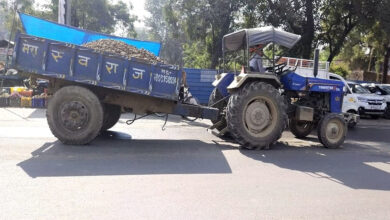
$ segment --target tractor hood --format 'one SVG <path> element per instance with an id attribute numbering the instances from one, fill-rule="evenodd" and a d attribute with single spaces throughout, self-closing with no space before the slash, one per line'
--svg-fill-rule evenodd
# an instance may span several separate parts
<path id="1" fill-rule="evenodd" d="M 264 27 L 248 29 L 244 29 L 228 34 L 223 37 L 223 51 L 233 51 L 248 47 L 254 46 L 260 44 L 276 43 L 277 44 L 289 48 L 291 48 L 300 40 L 301 36 L 278 29 L 271 26 L 267 26 L 269 27 Z"/>

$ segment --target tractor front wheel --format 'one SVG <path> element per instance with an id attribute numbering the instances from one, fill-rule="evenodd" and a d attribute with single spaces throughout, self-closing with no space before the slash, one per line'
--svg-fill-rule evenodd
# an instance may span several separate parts
<path id="1" fill-rule="evenodd" d="M 317 133 L 318 131 L 318 138 L 320 142 L 321 143 L 327 148 L 339 148 L 344 142 L 347 132 L 347 125 L 345 121 L 344 117 L 338 114 L 329 113 L 324 116 L 319 123 Z"/>
<path id="2" fill-rule="evenodd" d="M 237 142 L 243 147 L 249 149 L 268 147 L 279 139 L 285 127 L 287 115 L 284 101 L 279 91 L 271 85 L 263 82 L 252 82 L 247 84 L 238 91 L 231 95 L 227 108 L 227 124 L 230 133 Z"/>

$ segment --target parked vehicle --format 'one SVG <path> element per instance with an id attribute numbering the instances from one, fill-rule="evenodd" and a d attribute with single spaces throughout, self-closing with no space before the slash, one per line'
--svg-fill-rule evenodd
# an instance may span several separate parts
<path id="1" fill-rule="evenodd" d="M 333 73 L 329 73 L 330 78 L 335 80 L 339 80 L 343 82 L 345 86 L 344 91 L 345 91 L 345 95 L 343 103 L 343 112 L 346 112 L 358 114 L 361 116 L 370 116 L 373 118 L 378 118 L 384 114 L 386 108 L 386 104 L 383 97 L 373 94 L 367 89 L 362 86 L 358 83 L 344 80 L 344 78 L 338 75 Z"/>
<path id="2" fill-rule="evenodd" d="M 382 84 L 369 83 L 365 83 L 361 85 L 368 89 L 373 93 L 381 96 L 384 97 L 385 101 L 387 104 L 387 106 L 384 115 L 385 118 L 390 119 L 390 85 Z"/>

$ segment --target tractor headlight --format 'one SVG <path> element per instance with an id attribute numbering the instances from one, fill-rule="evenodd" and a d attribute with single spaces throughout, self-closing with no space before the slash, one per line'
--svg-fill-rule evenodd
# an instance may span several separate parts
<path id="1" fill-rule="evenodd" d="M 363 97 L 358 97 L 358 101 L 361 102 L 368 102 L 368 99 Z"/>

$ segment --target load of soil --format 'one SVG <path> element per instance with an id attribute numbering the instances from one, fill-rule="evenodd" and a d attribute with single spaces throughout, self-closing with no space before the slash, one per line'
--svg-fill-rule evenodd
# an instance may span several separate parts
<path id="1" fill-rule="evenodd" d="M 147 63 L 154 64 L 158 63 L 163 61 L 161 59 L 150 52 L 144 49 L 138 49 L 135 47 L 120 41 L 108 39 L 102 39 L 100 40 L 94 41 L 81 45 L 84 47 L 90 48 L 95 50 L 99 52 L 105 52 L 114 54 L 125 57 L 128 59 L 133 58 L 137 58 L 146 61 Z"/>

